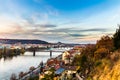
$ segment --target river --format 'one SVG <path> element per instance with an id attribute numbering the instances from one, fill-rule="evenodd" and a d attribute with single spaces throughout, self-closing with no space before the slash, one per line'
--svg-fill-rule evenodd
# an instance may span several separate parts
<path id="1" fill-rule="evenodd" d="M 9 80 L 12 73 L 19 74 L 19 72 L 24 71 L 22 72 L 29 71 L 29 68 L 32 66 L 37 67 L 41 61 L 46 62 L 48 58 L 49 60 L 50 57 L 49 52 L 36 52 L 36 56 L 31 56 L 34 54 L 31 52 L 25 52 L 25 54 L 23 55 L 18 56 L 10 58 L 5 59 L 3 58 L 0 59 L 0 80 Z M 53 52 L 53 56 L 51 57 L 55 57 L 61 54 L 61 52 Z"/>

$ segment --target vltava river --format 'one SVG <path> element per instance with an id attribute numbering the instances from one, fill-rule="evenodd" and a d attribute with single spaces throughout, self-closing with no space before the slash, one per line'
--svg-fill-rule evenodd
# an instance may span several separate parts
<path id="1" fill-rule="evenodd" d="M 1 58 L 3 59 L 0 59 L 0 80 L 9 80 L 12 73 L 19 74 L 19 72 L 24 71 L 22 72 L 29 71 L 29 69 L 32 65 L 33 66 L 37 67 L 41 61 L 46 62 L 48 58 L 50 58 L 49 52 L 36 52 L 36 56 L 32 56 L 32 52 L 27 52 L 23 55 L 21 55 L 16 57 L 5 59 Z M 62 53 L 60 52 L 53 52 L 53 57 L 55 57 L 59 55 L 60 54 Z"/>

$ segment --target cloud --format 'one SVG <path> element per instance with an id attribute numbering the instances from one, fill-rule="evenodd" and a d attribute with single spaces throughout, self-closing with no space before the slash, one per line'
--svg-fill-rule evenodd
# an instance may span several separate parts
<path id="1" fill-rule="evenodd" d="M 56 16 L 60 15 L 60 12 L 56 9 L 54 8 L 50 5 L 46 5 L 45 8 L 46 9 L 48 14 L 52 16 Z"/>
<path id="2" fill-rule="evenodd" d="M 53 42 L 53 41 L 57 42 L 55 41 L 71 42 L 75 42 L 88 41 L 92 40 L 90 41 L 96 40 L 95 36 L 101 33 L 106 32 L 110 29 L 104 28 L 87 28 L 87 29 L 76 27 L 72 27 L 64 28 L 66 27 L 61 27 L 61 25 L 54 24 L 50 23 L 45 23 L 37 22 L 36 24 L 37 19 L 35 19 L 31 17 L 27 18 L 23 18 L 23 16 L 20 21 L 21 22 L 15 22 L 13 19 L 13 21 L 10 19 L 5 18 L 7 17 L 3 17 L 0 19 L 1 25 L 5 25 L 4 26 L 0 32 L 3 35 L 0 35 L 0 37 L 1 37 L 5 36 L 3 37 L 14 38 L 24 38 L 31 39 L 29 38 L 36 39 L 41 39 Z M 1 31 L 3 30 L 4 32 Z M 90 31 L 90 35 L 89 33 Z"/>
<path id="3" fill-rule="evenodd" d="M 112 19 L 110 14 L 109 16 L 107 12 L 108 18 L 107 16 L 103 14 L 91 16 L 90 19 L 82 19 L 77 15 L 74 14 L 74 18 L 72 14 L 71 16 L 72 13 L 67 16 L 63 14 L 62 16 L 60 11 L 52 7 L 50 6 L 52 5 L 43 4 L 43 0 L 33 0 L 37 3 L 39 3 L 35 5 L 38 6 L 38 4 L 41 4 L 45 6 L 40 6 L 43 8 L 38 10 L 34 9 L 37 7 L 29 7 L 29 9 L 27 9 L 27 5 L 25 2 L 26 8 L 25 6 L 20 6 L 21 4 L 17 5 L 19 4 L 13 5 L 16 3 L 14 2 L 10 2 L 10 3 L 5 10 L 10 10 L 8 11 L 14 14 L 12 15 L 8 13 L 8 16 L 12 16 L 8 20 L 7 17 L 3 18 L 1 18 L 0 23 L 1 30 L 0 31 L 0 35 L 1 33 L 4 37 L 5 36 L 12 38 L 28 38 L 39 39 L 43 39 L 49 41 L 54 41 L 73 42 L 84 42 L 97 40 L 101 35 L 105 34 L 112 35 L 112 33 L 108 26 L 108 24 L 110 24 L 115 21 L 112 20 L 114 20 L 118 22 L 120 17 L 119 14 L 116 14 Z M 19 16 L 19 19 L 17 19 L 16 15 Z M 105 21 L 108 19 L 108 22 Z M 95 37 L 97 36 L 98 38 Z M 23 8 L 25 7 L 25 9 Z M 110 11 L 109 13 L 111 13 Z M 15 17 L 14 15 L 15 13 Z M 14 21 L 13 19 L 14 17 Z M 112 21 L 109 21 L 110 20 Z"/>
<path id="4" fill-rule="evenodd" d="M 58 27 L 56 25 L 50 24 L 38 24 L 34 26 L 41 27 L 47 28 Z"/>
<path id="5" fill-rule="evenodd" d="M 79 31 L 86 32 L 103 32 L 109 30 L 105 28 L 90 28 L 92 29 L 87 29 L 81 30 Z"/>
<path id="6" fill-rule="evenodd" d="M 75 28 L 77 27 L 73 28 L 75 27 L 71 28 L 60 28 L 51 30 L 47 30 L 47 32 L 59 32 L 72 33 L 81 33 L 94 32 L 101 32 L 108 31 L 110 29 L 102 28 L 97 28 L 85 29 Z"/>
<path id="7" fill-rule="evenodd" d="M 78 34 L 69 34 L 70 36 L 75 37 L 84 37 L 88 35 Z"/>
<path id="8" fill-rule="evenodd" d="M 74 20 L 76 21 L 71 20 L 69 21 L 60 23 L 59 25 L 68 25 L 73 24 L 77 24 L 81 23 L 80 20 Z"/>

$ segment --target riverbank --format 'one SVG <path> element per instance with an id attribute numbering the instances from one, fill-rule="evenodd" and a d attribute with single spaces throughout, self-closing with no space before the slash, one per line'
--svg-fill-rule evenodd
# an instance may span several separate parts
<path id="1" fill-rule="evenodd" d="M 2 49 L 0 49 L 0 58 L 4 58 L 11 57 L 23 54 L 25 53 L 25 49 L 24 48 L 18 49 L 9 49 L 5 47 Z"/>

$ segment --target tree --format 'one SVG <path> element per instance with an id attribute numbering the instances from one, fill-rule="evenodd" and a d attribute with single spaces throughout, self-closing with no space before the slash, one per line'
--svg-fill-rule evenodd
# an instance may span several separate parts
<path id="1" fill-rule="evenodd" d="M 100 48 L 95 51 L 95 56 L 94 54 L 95 59 L 99 59 L 104 58 L 108 55 L 109 51 L 108 49 L 104 48 Z"/>
<path id="2" fill-rule="evenodd" d="M 4 47 L 2 53 L 5 57 L 7 52 L 7 51 L 6 47 Z"/>
<path id="3" fill-rule="evenodd" d="M 116 32 L 113 36 L 113 40 L 115 49 L 119 49 L 120 47 L 120 25 L 118 25 L 119 27 L 119 29 L 116 29 Z"/>
<path id="4" fill-rule="evenodd" d="M 10 80 L 17 80 L 17 78 L 16 74 L 13 73 L 10 78 Z"/>
<path id="5" fill-rule="evenodd" d="M 105 48 L 109 50 L 109 51 L 113 51 L 114 48 L 113 41 L 112 37 L 110 37 L 107 35 L 102 37 L 101 38 L 101 39 L 97 41 L 96 45 L 97 49 L 101 48 Z"/>
<path id="6" fill-rule="evenodd" d="M 84 76 L 86 78 L 88 74 L 90 73 L 94 65 L 93 59 L 94 60 L 94 53 L 96 51 L 96 45 L 95 44 L 88 44 L 88 45 L 86 45 L 86 47 L 83 48 L 80 55 L 75 57 L 75 59 L 77 59 L 77 61 L 76 60 L 74 60 L 74 63 L 76 63 L 79 64 L 80 67 L 80 76 Z M 76 61 L 76 62 L 75 61 Z M 79 63 L 78 63 L 79 62 Z"/>
<path id="7" fill-rule="evenodd" d="M 35 68 L 36 67 L 32 66 L 28 69 L 31 71 L 35 70 Z"/>
<path id="8" fill-rule="evenodd" d="M 87 56 L 87 60 L 88 58 L 90 62 L 92 58 L 93 60 L 94 54 L 94 53 L 96 50 L 96 45 L 94 44 L 89 44 L 87 45 L 86 46 L 86 47 L 82 49 L 81 54 L 83 54 Z"/>
<path id="9" fill-rule="evenodd" d="M 19 51 L 23 54 L 25 53 L 25 48 L 23 48 Z"/>
<path id="10" fill-rule="evenodd" d="M 19 79 L 23 77 L 24 76 L 24 72 L 20 72 L 19 75 Z"/>
<path id="11" fill-rule="evenodd" d="M 80 66 L 80 62 L 81 56 L 82 55 L 76 54 L 72 63 L 72 64 L 76 66 Z"/>

